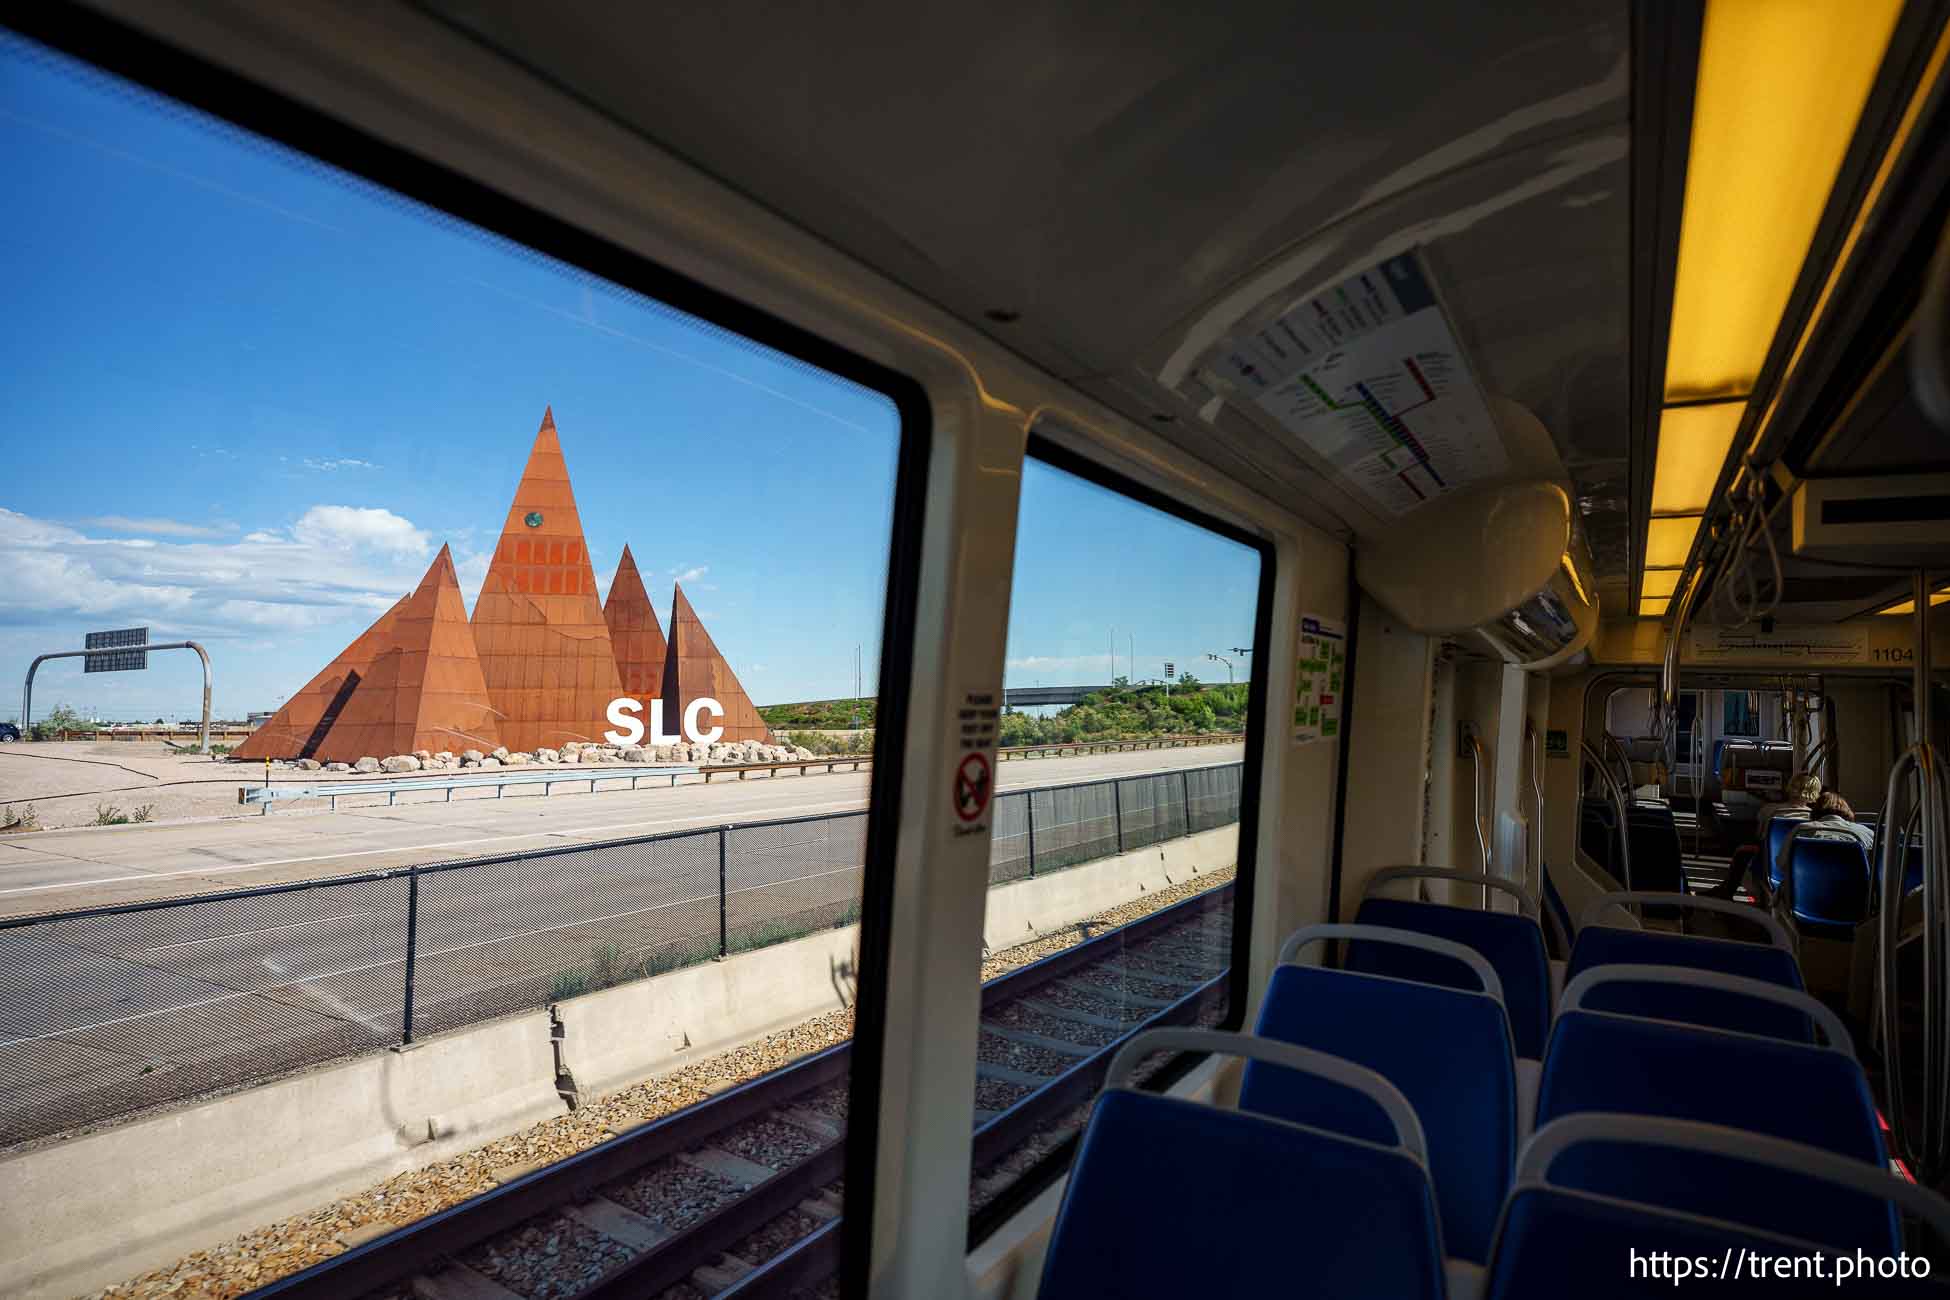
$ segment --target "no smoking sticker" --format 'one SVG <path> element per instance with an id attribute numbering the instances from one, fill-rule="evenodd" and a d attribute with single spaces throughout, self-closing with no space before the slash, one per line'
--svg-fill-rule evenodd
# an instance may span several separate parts
<path id="1" fill-rule="evenodd" d="M 965 690 L 959 716 L 959 740 L 953 776 L 952 803 L 956 819 L 950 828 L 957 837 L 989 830 L 993 785 L 992 755 L 998 732 L 998 690 Z"/>
<path id="2" fill-rule="evenodd" d="M 991 773 L 986 755 L 978 752 L 968 754 L 962 758 L 957 770 L 955 785 L 955 807 L 958 818 L 965 824 L 975 822 L 989 807 L 992 789 Z"/>

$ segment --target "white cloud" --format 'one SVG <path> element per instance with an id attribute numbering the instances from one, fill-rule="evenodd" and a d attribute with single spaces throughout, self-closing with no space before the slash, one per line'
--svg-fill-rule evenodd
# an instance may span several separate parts
<path id="1" fill-rule="evenodd" d="M 415 527 L 406 519 L 382 508 L 329 505 L 314 505 L 292 527 L 291 534 L 301 544 L 337 549 L 360 549 L 385 552 L 397 555 L 425 556 L 430 553 L 430 539 L 426 532 Z"/>
<path id="2" fill-rule="evenodd" d="M 381 509 L 318 505 L 287 530 L 256 530 L 237 538 L 168 540 L 100 536 L 0 507 L 0 570 L 9 576 L 0 623 L 22 625 L 56 621 L 65 615 L 114 616 L 168 626 L 176 635 L 213 637 L 286 632 L 344 620 L 373 618 L 421 581 L 430 549 L 426 533 L 406 519 Z M 463 572 L 484 576 L 486 556 L 467 556 L 462 559 Z"/>
<path id="3" fill-rule="evenodd" d="M 707 564 L 680 570 L 672 569 L 675 581 L 681 583 L 693 582 L 703 577 L 710 570 Z"/>
<path id="4" fill-rule="evenodd" d="M 1111 672 L 1112 657 L 1107 654 L 1067 656 L 1032 656 L 1006 660 L 1006 668 L 1012 672 L 1033 673 L 1058 673 L 1075 672 L 1095 675 L 1099 680 L 1107 680 Z M 1080 682 L 1074 684 L 1095 684 L 1092 682 Z"/>
<path id="5" fill-rule="evenodd" d="M 183 537 L 219 537 L 238 531 L 235 524 L 211 526 L 193 524 L 164 518 L 115 516 L 111 515 L 82 520 L 83 524 L 116 532 L 145 533 L 160 536 Z"/>
<path id="6" fill-rule="evenodd" d="M 317 471 L 329 472 L 344 469 L 357 469 L 376 470 L 383 467 L 365 460 L 354 458 L 321 459 L 306 457 L 301 462 L 305 467 Z"/>

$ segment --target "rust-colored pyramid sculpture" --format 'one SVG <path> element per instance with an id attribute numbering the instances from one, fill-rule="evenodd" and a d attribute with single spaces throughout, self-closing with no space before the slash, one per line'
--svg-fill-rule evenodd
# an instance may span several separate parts
<path id="1" fill-rule="evenodd" d="M 444 545 L 416 591 L 389 615 L 391 643 L 376 654 L 313 756 L 323 761 L 354 762 L 362 756 L 383 757 L 423 750 L 460 752 L 468 749 L 493 750 L 503 743 L 475 650 L 475 643 L 449 550 Z"/>
<path id="2" fill-rule="evenodd" d="M 279 758 L 319 758 L 318 750 L 353 693 L 368 673 L 373 659 L 393 643 L 395 620 L 413 597 L 402 597 L 284 705 L 233 751 L 233 757 L 254 759 Z"/>
<path id="3" fill-rule="evenodd" d="M 660 697 L 666 654 L 666 641 L 628 545 L 625 545 L 604 606 L 605 621 L 608 627 L 624 694 L 641 702 Z M 674 729 L 677 719 L 666 717 L 666 730 Z"/>
<path id="4" fill-rule="evenodd" d="M 724 711 L 722 744 L 749 741 L 776 743 L 771 733 L 678 585 L 674 588 L 668 647 L 665 660 L 661 696 L 666 730 L 674 733 L 682 726 L 685 710 L 691 701 L 704 696 L 717 700 Z M 713 725 L 709 714 L 698 719 L 701 727 Z"/>
<path id="5" fill-rule="evenodd" d="M 599 741 L 610 724 L 606 720 L 608 702 L 624 693 L 551 408 L 546 410 L 471 619 L 475 641 L 490 700 L 499 712 L 502 743 L 517 751 L 559 746 L 570 741 Z"/>

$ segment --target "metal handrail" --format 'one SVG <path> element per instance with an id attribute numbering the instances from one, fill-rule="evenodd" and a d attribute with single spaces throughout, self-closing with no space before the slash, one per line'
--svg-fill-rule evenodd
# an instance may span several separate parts
<path id="1" fill-rule="evenodd" d="M 1923 849 L 1922 898 L 1922 957 L 1923 1065 L 1920 1127 L 1911 1120 L 1898 1015 L 1901 989 L 1899 954 L 1906 832 L 1895 835 L 1880 833 L 1878 846 L 1879 916 L 1878 1026 L 1886 1058 L 1892 1147 L 1910 1163 L 1913 1175 L 1934 1185 L 1950 1167 L 1950 1062 L 1944 1054 L 1950 1030 L 1942 985 L 1945 961 L 1944 915 L 1950 896 L 1945 848 L 1950 832 L 1950 773 L 1935 748 L 1924 739 L 1908 749 L 1893 766 L 1886 786 L 1882 826 L 1907 825 L 1912 812 L 1903 801 L 1914 779 Z"/>
<path id="2" fill-rule="evenodd" d="M 1617 815 L 1617 835 L 1623 872 L 1623 883 L 1628 891 L 1633 889 L 1630 846 L 1629 805 L 1601 756 L 1587 739 L 1580 742 L 1581 755 L 1598 770 Z"/>

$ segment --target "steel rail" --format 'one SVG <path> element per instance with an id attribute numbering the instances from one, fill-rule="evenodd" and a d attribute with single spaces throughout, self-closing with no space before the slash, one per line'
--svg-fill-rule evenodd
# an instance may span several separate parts
<path id="1" fill-rule="evenodd" d="M 598 1195 L 601 1188 L 658 1162 L 699 1146 L 728 1128 L 776 1109 L 803 1093 L 848 1077 L 852 1043 L 840 1044 L 658 1119 L 266 1286 L 253 1294 L 263 1300 L 330 1300 L 392 1286 L 538 1216 Z M 608 1300 L 657 1294 L 842 1173 L 844 1135 L 758 1184 L 753 1190 L 605 1274 L 576 1300 Z M 1227 970 L 1161 1009 L 975 1130 L 976 1166 L 997 1157 L 1004 1141 L 1018 1140 L 1094 1091 L 1117 1045 L 1144 1028 L 1192 1020 L 1223 991 L 1233 972 Z M 982 988 L 984 1010 L 1122 951 L 1134 940 L 1155 937 L 1220 906 L 1233 892 L 1229 883 L 987 982 Z M 739 1287 L 755 1286 L 776 1268 L 810 1272 L 809 1265 L 823 1260 L 828 1247 L 817 1244 L 835 1225 L 829 1225 L 743 1278 Z"/>

